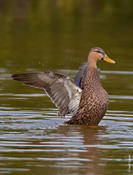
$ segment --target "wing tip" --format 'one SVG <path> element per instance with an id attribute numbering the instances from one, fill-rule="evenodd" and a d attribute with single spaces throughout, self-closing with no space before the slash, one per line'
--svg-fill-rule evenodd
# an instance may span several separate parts
<path id="1" fill-rule="evenodd" d="M 13 80 L 19 81 L 23 81 L 27 76 L 26 74 L 12 74 L 11 76 Z"/>

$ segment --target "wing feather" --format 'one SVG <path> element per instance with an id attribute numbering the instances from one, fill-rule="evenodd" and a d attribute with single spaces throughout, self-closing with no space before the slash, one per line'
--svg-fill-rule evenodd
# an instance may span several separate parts
<path id="1" fill-rule="evenodd" d="M 69 113 L 73 113 L 74 110 L 77 110 L 79 104 L 81 92 L 82 90 L 77 86 L 75 84 L 72 79 L 69 78 L 69 77 L 62 74 L 60 74 L 52 72 L 36 72 L 34 73 L 17 74 L 13 74 L 12 77 L 15 80 L 20 81 L 27 85 L 39 88 L 44 89 L 52 101 L 56 106 L 59 110 L 59 115 L 63 116 Z M 76 104 L 75 102 L 76 100 Z"/>

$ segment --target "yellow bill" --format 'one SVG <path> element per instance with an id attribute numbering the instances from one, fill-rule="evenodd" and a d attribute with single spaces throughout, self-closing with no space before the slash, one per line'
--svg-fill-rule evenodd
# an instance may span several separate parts
<path id="1" fill-rule="evenodd" d="M 104 56 L 103 60 L 109 63 L 115 64 L 116 62 L 108 57 L 106 56 Z"/>

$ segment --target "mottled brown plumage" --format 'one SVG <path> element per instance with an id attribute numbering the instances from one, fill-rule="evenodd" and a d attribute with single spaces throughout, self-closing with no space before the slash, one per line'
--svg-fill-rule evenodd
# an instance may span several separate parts
<path id="1" fill-rule="evenodd" d="M 100 48 L 92 48 L 89 53 L 88 58 L 88 64 L 86 64 L 81 68 L 77 74 L 74 82 L 72 79 L 65 75 L 59 74 L 52 72 L 24 73 L 26 74 L 13 74 L 12 77 L 14 80 L 21 81 L 25 84 L 43 89 L 44 89 L 58 109 L 59 110 L 58 115 L 63 116 L 67 114 L 72 114 L 72 118 L 68 121 L 65 123 L 70 124 L 79 124 L 92 125 L 96 125 L 100 122 L 104 115 L 107 109 L 109 101 L 107 92 L 104 89 L 101 84 L 99 77 L 99 73 L 96 65 L 97 61 L 102 60 L 102 59 L 106 61 L 111 63 L 115 63 L 116 62 L 108 58 L 104 51 Z"/>
<path id="2" fill-rule="evenodd" d="M 83 90 L 82 88 L 82 93 L 78 110 L 75 116 L 74 116 L 66 123 L 71 124 L 80 124 L 95 125 L 99 123 L 104 115 L 108 106 L 109 101 L 107 92 L 105 91 L 101 85 L 99 78 L 99 75 L 97 69 L 89 67 L 88 66 L 88 71 L 86 75 L 83 80 L 82 84 Z"/>

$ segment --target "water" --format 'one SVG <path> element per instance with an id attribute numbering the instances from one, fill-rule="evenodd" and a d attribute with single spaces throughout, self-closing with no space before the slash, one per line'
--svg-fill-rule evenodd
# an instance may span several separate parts
<path id="1" fill-rule="evenodd" d="M 133 56 L 132 47 L 133 43 L 132 34 L 133 23 L 132 2 L 122 1 L 117 3 L 106 1 L 101 2 L 88 0 L 80 1 L 41 1 L 19 1 L 13 3 L 1 0 L 0 5 L 0 95 L 0 174 L 19 175 L 17 174 L 28 175 L 42 174 L 53 175 L 110 175 L 114 174 L 121 175 L 129 175 L 133 173 L 133 107 L 133 67 Z M 90 48 L 96 46 L 100 46 L 106 51 L 108 55 L 116 60 L 117 64 L 113 65 L 102 62 L 97 65 L 101 70 L 101 80 L 104 87 L 108 92 L 110 96 L 110 104 L 107 112 L 104 118 L 97 127 L 79 126 L 73 126 L 65 125 L 64 121 L 68 120 L 71 116 L 67 116 L 64 118 L 57 117 L 57 110 L 42 90 L 36 89 L 22 85 L 21 83 L 13 81 L 10 77 L 11 73 L 16 73 L 51 70 L 57 72 L 63 73 L 73 77 L 81 64 L 85 62 Z"/>

